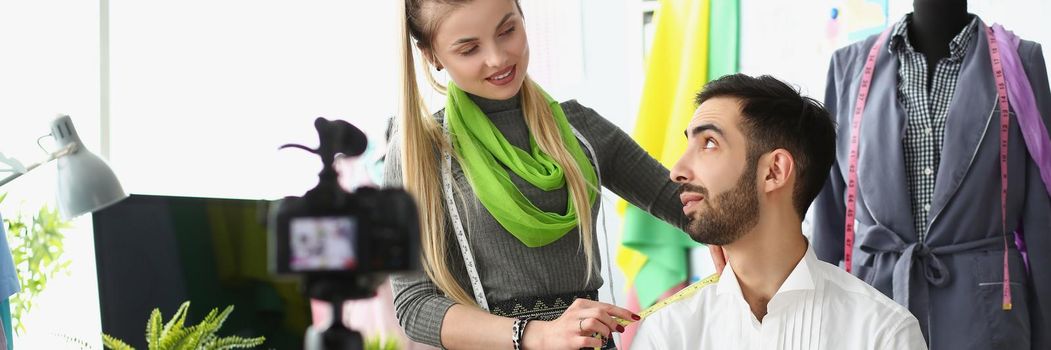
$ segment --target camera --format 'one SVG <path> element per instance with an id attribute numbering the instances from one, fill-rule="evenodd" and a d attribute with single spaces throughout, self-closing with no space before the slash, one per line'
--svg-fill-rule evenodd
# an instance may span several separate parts
<path id="1" fill-rule="evenodd" d="M 278 204 L 273 226 L 276 230 L 274 236 L 273 271 L 280 275 L 298 274 L 327 276 L 332 278 L 351 277 L 362 274 L 385 273 L 415 270 L 418 264 L 418 225 L 415 206 L 407 193 L 399 189 L 378 189 L 365 187 L 351 193 L 331 193 L 327 195 L 309 192 L 302 197 L 287 197 Z"/>
<path id="2" fill-rule="evenodd" d="M 314 123 L 320 139 L 319 147 L 315 149 L 296 144 L 287 144 L 280 148 L 298 148 L 319 155 L 323 164 L 317 185 L 300 197 L 286 197 L 272 206 L 269 216 L 270 238 L 270 269 L 274 274 L 304 278 L 308 297 L 330 302 L 335 310 L 340 310 L 344 300 L 370 298 L 389 273 L 419 270 L 419 221 L 415 203 L 408 193 L 400 189 L 381 189 L 362 187 L 352 193 L 344 190 L 338 183 L 339 175 L 334 165 L 337 156 L 358 157 L 367 149 L 367 138 L 361 130 L 345 121 L 317 118 Z M 333 312 L 333 324 L 322 336 L 326 349 L 361 349 L 361 335 L 342 326 L 341 312 Z"/>

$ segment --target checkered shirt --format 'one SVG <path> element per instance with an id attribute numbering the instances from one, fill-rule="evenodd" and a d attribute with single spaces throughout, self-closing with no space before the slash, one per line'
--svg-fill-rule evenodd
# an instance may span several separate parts
<path id="1" fill-rule="evenodd" d="M 907 125 L 903 143 L 907 182 L 910 189 L 913 220 L 921 243 L 925 239 L 928 220 L 943 143 L 945 124 L 950 103 L 953 97 L 963 61 L 969 45 L 977 33 L 977 16 L 949 43 L 950 55 L 937 63 L 929 90 L 927 84 L 929 71 L 925 55 L 916 51 L 909 40 L 908 29 L 911 19 L 911 13 L 897 23 L 893 30 L 889 51 L 901 62 L 898 74 L 898 100 L 902 105 L 907 115 Z"/>

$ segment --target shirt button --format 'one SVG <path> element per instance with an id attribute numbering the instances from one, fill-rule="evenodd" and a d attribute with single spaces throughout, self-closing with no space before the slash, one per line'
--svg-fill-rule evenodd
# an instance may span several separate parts
<path id="1" fill-rule="evenodd" d="M 927 175 L 932 175 L 933 173 L 933 172 L 932 168 L 928 167 L 924 169 L 924 174 Z"/>
<path id="2" fill-rule="evenodd" d="M 926 129 L 925 127 L 924 134 L 927 135 L 931 135 L 933 133 L 933 129 L 929 127 L 927 127 Z"/>
<path id="3" fill-rule="evenodd" d="M 929 212 L 930 210 L 930 204 L 925 204 L 924 206 L 924 210 Z"/>

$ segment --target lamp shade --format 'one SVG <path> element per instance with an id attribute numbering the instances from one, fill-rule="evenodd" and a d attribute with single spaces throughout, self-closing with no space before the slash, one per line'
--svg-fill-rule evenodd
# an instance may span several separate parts
<path id="1" fill-rule="evenodd" d="M 56 141 L 57 146 L 61 148 L 74 145 L 71 153 L 57 159 L 58 199 L 60 212 L 65 219 L 70 219 L 83 214 L 93 212 L 115 203 L 127 197 L 115 174 L 106 162 L 86 149 L 80 139 L 69 116 L 64 115 L 55 119 L 51 125 L 51 132 Z"/>

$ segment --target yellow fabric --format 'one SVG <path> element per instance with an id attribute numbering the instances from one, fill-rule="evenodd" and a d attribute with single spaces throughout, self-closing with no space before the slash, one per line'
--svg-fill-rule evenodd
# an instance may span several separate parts
<path id="1" fill-rule="evenodd" d="M 694 111 L 694 96 L 707 80 L 710 0 L 661 0 L 655 19 L 656 27 L 646 69 L 646 75 L 639 114 L 633 137 L 648 152 L 666 166 L 671 167 L 685 151 L 686 141 L 683 132 Z M 647 262 L 647 255 L 620 244 L 615 261 L 625 274 L 629 283 L 633 283 L 639 272 Z M 627 203 L 622 201 L 618 205 L 618 211 L 623 215 Z"/>

